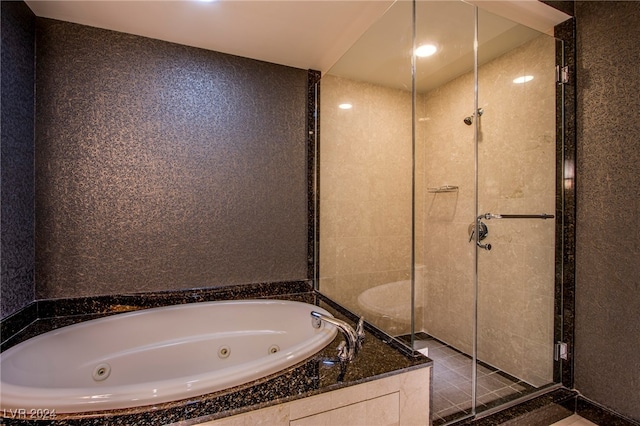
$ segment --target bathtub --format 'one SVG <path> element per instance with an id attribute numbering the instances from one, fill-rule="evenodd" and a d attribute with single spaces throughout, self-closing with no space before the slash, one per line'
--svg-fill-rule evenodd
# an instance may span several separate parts
<path id="1" fill-rule="evenodd" d="M 57 329 L 30 339 L 7 350 L 0 355 L 0 410 L 46 410 L 57 413 L 76 413 L 137 407 L 178 400 L 221 390 L 254 381 L 294 365 L 318 352 L 333 340 L 337 332 L 334 327 L 323 322 L 319 330 L 312 327 L 310 316 L 312 310 L 328 315 L 327 311 L 317 306 L 299 302 L 274 300 L 243 300 L 186 304 L 130 312 L 97 319 Z"/>

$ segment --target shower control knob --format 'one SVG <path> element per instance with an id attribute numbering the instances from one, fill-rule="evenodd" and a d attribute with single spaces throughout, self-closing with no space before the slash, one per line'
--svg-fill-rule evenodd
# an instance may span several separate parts
<path id="1" fill-rule="evenodd" d="M 488 237 L 488 228 L 486 224 L 482 222 L 478 219 L 477 224 L 479 237 L 478 235 L 478 241 L 481 241 Z M 471 223 L 468 228 L 469 240 L 469 242 L 473 241 L 475 235 L 476 223 Z"/>

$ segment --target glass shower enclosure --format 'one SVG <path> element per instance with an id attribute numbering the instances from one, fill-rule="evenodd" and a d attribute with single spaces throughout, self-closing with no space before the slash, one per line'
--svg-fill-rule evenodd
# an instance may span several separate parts
<path id="1" fill-rule="evenodd" d="M 317 235 L 316 284 L 319 291 L 402 343 L 434 359 L 432 419 L 435 424 L 446 424 L 552 388 L 559 380 L 555 351 L 556 289 L 562 285 L 555 273 L 561 266 L 558 254 L 559 203 L 556 172 L 562 149 L 560 112 L 556 107 L 558 92 L 557 74 L 562 65 L 562 44 L 553 37 L 461 1 L 397 1 L 320 80 L 320 138 L 317 145 Z"/>

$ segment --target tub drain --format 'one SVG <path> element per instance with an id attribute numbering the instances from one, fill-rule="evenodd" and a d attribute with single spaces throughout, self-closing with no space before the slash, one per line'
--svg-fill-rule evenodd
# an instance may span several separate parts
<path id="1" fill-rule="evenodd" d="M 109 376 L 111 371 L 111 369 L 110 365 L 106 363 L 103 363 L 96 366 L 93 371 L 92 376 L 95 381 L 102 381 L 106 380 Z"/>

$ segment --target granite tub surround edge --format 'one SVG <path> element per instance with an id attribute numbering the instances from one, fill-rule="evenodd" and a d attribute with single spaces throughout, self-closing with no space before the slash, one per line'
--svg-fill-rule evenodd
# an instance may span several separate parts
<path id="1" fill-rule="evenodd" d="M 375 333 L 368 333 L 362 349 L 353 362 L 342 370 L 340 365 L 326 361 L 335 359 L 336 347 L 343 338 L 339 332 L 334 341 L 321 351 L 301 363 L 256 381 L 218 392 L 157 405 L 99 412 L 71 414 L 59 414 L 54 422 L 11 419 L 8 415 L 1 420 L 7 424 L 30 425 L 48 424 L 63 425 L 147 425 L 170 424 L 191 425 L 271 406 L 403 373 L 432 365 L 431 359 L 421 356 L 410 356 L 377 337 Z M 351 323 L 353 315 L 337 309 L 323 297 L 312 291 L 302 292 L 282 292 L 278 294 L 257 292 L 255 286 L 250 286 L 244 291 L 238 291 L 239 298 L 265 297 L 301 301 L 321 306 L 337 317 Z M 61 326 L 119 312 L 97 312 L 92 314 L 42 318 L 33 322 L 21 333 L 25 339 Z M 191 300 L 194 290 L 184 292 L 184 304 Z M 298 290 L 305 287 L 298 284 L 283 287 Z M 223 292 L 214 295 L 218 301 L 224 295 L 232 294 Z M 311 283 L 301 282 L 309 287 Z"/>
<path id="2" fill-rule="evenodd" d="M 0 338 L 4 344 L 5 342 L 27 327 L 38 319 L 37 302 L 33 301 L 21 309 L 0 321 Z"/>
<path id="3" fill-rule="evenodd" d="M 289 294 L 310 292 L 312 288 L 310 281 L 302 280 L 298 281 L 277 282 L 222 286 L 153 292 L 148 292 L 98 296 L 91 296 L 76 298 L 50 299 L 38 301 L 38 318 L 45 318 L 72 315 L 81 315 L 101 313 L 113 313 L 178 304 L 237 299 L 262 298 Z"/>
<path id="4" fill-rule="evenodd" d="M 0 321 L 1 339 L 0 352 L 16 344 L 49 330 L 109 315 L 131 311 L 179 304 L 226 300 L 238 300 L 256 298 L 279 298 L 296 294 L 304 294 L 312 291 L 312 283 L 307 280 L 297 281 L 260 283 L 165 291 L 80 297 L 75 298 L 46 299 L 33 302 L 23 309 Z"/>

